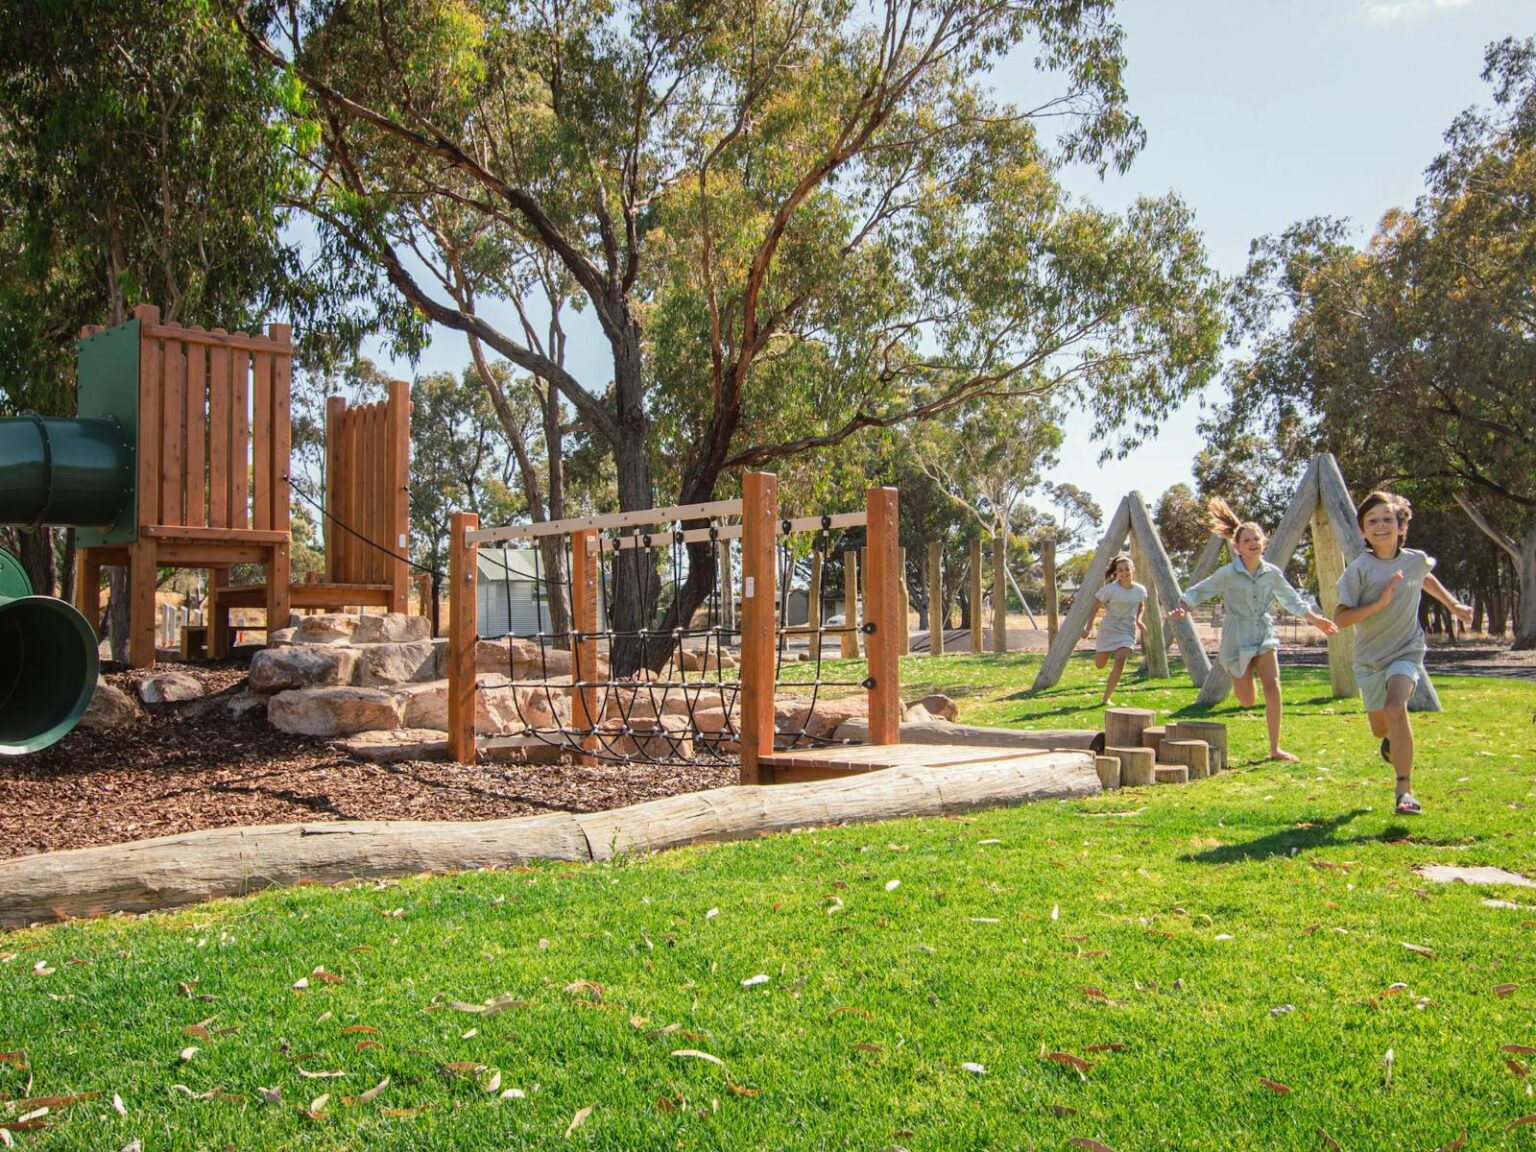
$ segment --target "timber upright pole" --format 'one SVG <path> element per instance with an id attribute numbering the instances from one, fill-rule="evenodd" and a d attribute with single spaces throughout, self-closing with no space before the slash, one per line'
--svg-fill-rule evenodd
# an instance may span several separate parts
<path id="1" fill-rule="evenodd" d="M 930 654 L 934 656 L 943 656 L 945 645 L 942 577 L 943 573 L 943 542 L 934 542 L 928 546 L 929 624 Z"/>
<path id="2" fill-rule="evenodd" d="M 1007 652 L 1007 536 L 1005 532 L 994 534 L 992 545 L 992 563 L 993 613 L 992 624 L 994 653 Z"/>
<path id="3" fill-rule="evenodd" d="M 875 745 L 892 745 L 900 743 L 900 710 L 899 657 L 906 628 L 901 576 L 902 560 L 898 542 L 898 489 L 886 487 L 867 491 L 866 535 L 867 539 L 865 619 L 871 630 L 867 633 L 865 643 L 870 684 L 868 691 L 869 741 Z"/>
<path id="4" fill-rule="evenodd" d="M 572 533 L 572 638 L 573 668 L 571 704 L 573 727 L 584 732 L 580 739 L 582 748 L 596 749 L 598 741 L 594 731 L 598 720 L 597 690 L 590 682 L 597 679 L 597 572 L 598 554 L 596 529 L 587 529 Z M 581 755 L 578 761 L 590 767 L 598 762 L 593 755 Z"/>
<path id="5" fill-rule="evenodd" d="M 1148 593 L 1144 613 L 1145 633 L 1143 643 L 1143 667 L 1150 678 L 1165 679 L 1170 676 L 1168 660 L 1168 647 L 1164 638 L 1163 615 L 1164 608 L 1158 592 L 1156 579 L 1150 579 L 1151 565 L 1146 551 L 1134 531 L 1131 538 L 1133 563 L 1138 574 L 1144 574 Z"/>
<path id="6" fill-rule="evenodd" d="M 1056 543 L 1053 537 L 1044 541 L 1041 546 L 1042 572 L 1048 631 L 1048 646 L 1054 644 L 1059 628 L 1059 598 L 1056 561 Z"/>
<path id="7" fill-rule="evenodd" d="M 970 608 L 970 649 L 972 653 L 980 653 L 984 651 L 984 643 L 981 602 L 982 594 L 982 549 L 980 537 L 971 541 L 969 550 L 970 556 L 969 586 Z"/>
<path id="8" fill-rule="evenodd" d="M 858 625 L 866 616 L 867 604 L 862 612 L 859 591 L 859 563 L 857 550 L 846 550 L 844 554 L 844 572 L 845 594 L 844 629 L 840 634 L 840 658 L 849 659 L 859 656 Z"/>
<path id="9" fill-rule="evenodd" d="M 900 655 L 910 654 L 910 638 L 909 625 L 911 609 L 910 596 L 906 571 L 906 550 L 898 547 L 897 554 L 899 593 L 899 641 L 898 646 Z"/>
<path id="10" fill-rule="evenodd" d="M 450 637 L 448 744 L 450 760 L 463 764 L 474 764 L 476 756 L 475 733 L 477 619 L 476 576 L 478 546 L 467 539 L 467 534 L 480 526 L 478 514 L 458 512 L 452 515 L 450 545 Z"/>
<path id="11" fill-rule="evenodd" d="M 762 757 L 772 755 L 774 745 L 774 653 L 776 601 L 774 551 L 777 542 L 778 520 L 777 477 L 770 473 L 748 472 L 743 473 L 741 639 L 741 783 L 751 785 L 771 783 L 771 769 L 759 764 Z"/>

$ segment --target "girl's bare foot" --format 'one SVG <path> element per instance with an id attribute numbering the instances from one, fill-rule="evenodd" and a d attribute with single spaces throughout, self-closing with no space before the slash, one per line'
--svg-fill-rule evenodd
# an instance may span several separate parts
<path id="1" fill-rule="evenodd" d="M 1299 762 L 1298 756 L 1282 749 L 1276 748 L 1271 751 L 1269 759 L 1288 762 Z"/>
<path id="2" fill-rule="evenodd" d="M 1101 706 L 1106 707 L 1114 707 L 1114 701 L 1106 696 L 1101 702 Z"/>

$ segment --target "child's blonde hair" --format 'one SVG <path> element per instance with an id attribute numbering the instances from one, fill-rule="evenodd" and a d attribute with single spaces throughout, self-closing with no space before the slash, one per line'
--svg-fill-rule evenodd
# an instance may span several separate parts
<path id="1" fill-rule="evenodd" d="M 1117 569 L 1121 562 L 1125 562 L 1131 565 L 1134 572 L 1134 559 L 1127 553 L 1122 552 L 1116 555 L 1109 563 L 1104 573 L 1104 583 L 1108 583 L 1116 579 Z"/>
<path id="2" fill-rule="evenodd" d="M 1208 502 L 1208 512 L 1211 528 L 1214 534 L 1226 540 L 1232 545 L 1236 545 L 1244 529 L 1251 529 L 1261 540 L 1267 540 L 1267 535 L 1257 521 L 1241 521 L 1223 498 L 1215 497 Z"/>

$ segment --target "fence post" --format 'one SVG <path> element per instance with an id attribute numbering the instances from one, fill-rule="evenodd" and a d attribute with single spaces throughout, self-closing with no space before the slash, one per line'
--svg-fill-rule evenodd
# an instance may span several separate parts
<path id="1" fill-rule="evenodd" d="M 979 536 L 971 541 L 969 546 L 970 652 L 981 654 L 984 650 L 982 602 L 982 543 Z"/>
<path id="2" fill-rule="evenodd" d="M 770 473 L 750 472 L 743 473 L 741 639 L 741 784 L 771 783 L 772 769 L 760 764 L 760 758 L 772 755 L 774 743 L 774 652 L 776 604 L 774 553 L 778 529 L 777 477 Z"/>
<path id="3" fill-rule="evenodd" d="M 993 633 L 993 652 L 1000 653 L 1007 652 L 1007 568 L 1006 564 L 1007 546 L 1007 530 L 994 534 L 992 543 Z"/>
<path id="4" fill-rule="evenodd" d="M 587 529 L 572 533 L 572 595 L 571 614 L 573 666 L 571 707 L 573 728 L 586 731 L 580 738 L 581 748 L 591 750 L 599 746 L 594 730 L 598 722 L 597 689 L 584 682 L 597 679 L 598 644 L 594 636 L 597 629 L 597 530 Z M 581 755 L 578 762 L 594 766 L 598 760 L 592 755 Z"/>
<path id="5" fill-rule="evenodd" d="M 450 558 L 450 641 L 448 743 L 450 760 L 463 764 L 474 764 L 476 756 L 475 733 L 477 616 L 476 578 L 478 546 L 467 539 L 467 533 L 479 528 L 479 515 L 456 511 L 451 519 Z"/>
<path id="6" fill-rule="evenodd" d="M 906 571 L 906 552 L 904 548 L 897 548 L 897 571 L 896 575 L 899 591 L 899 607 L 897 611 L 899 633 L 898 648 L 900 655 L 910 654 L 910 640 L 909 625 L 911 609 L 910 594 Z"/>
<path id="7" fill-rule="evenodd" d="M 1059 599 L 1056 560 L 1056 543 L 1054 539 L 1047 539 L 1041 544 L 1042 571 L 1048 631 L 1048 644 L 1054 644 L 1059 627 Z"/>
<path id="8" fill-rule="evenodd" d="M 844 554 L 844 590 L 845 594 L 844 629 L 839 638 L 840 657 L 845 659 L 856 658 L 859 653 L 859 645 L 857 627 L 860 621 L 867 614 L 867 605 L 862 613 L 859 592 L 859 563 L 857 550 L 846 550 Z"/>
<path id="9" fill-rule="evenodd" d="M 898 489 L 887 487 L 868 490 L 866 510 L 867 560 L 865 618 L 872 627 L 865 640 L 869 680 L 869 740 L 873 745 L 892 745 L 900 742 L 900 705 L 899 657 L 906 626 L 901 593 L 901 553 L 899 547 Z"/>

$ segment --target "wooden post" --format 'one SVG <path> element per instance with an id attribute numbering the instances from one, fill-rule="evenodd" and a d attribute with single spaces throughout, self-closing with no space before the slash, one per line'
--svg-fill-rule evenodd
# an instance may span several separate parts
<path id="1" fill-rule="evenodd" d="M 720 541 L 719 554 L 720 578 L 720 627 L 726 631 L 734 630 L 736 621 L 733 553 L 730 540 Z"/>
<path id="2" fill-rule="evenodd" d="M 1163 602 L 1171 605 L 1179 602 L 1180 590 L 1170 561 L 1152 522 L 1151 517 L 1139 492 L 1132 492 L 1127 498 L 1131 534 L 1140 539 L 1154 581 Z M 1202 687 L 1213 666 L 1199 640 L 1192 620 L 1187 616 L 1173 622 L 1188 675 L 1195 686 Z"/>
<path id="3" fill-rule="evenodd" d="M 156 592 L 156 540 L 141 532 L 139 540 L 129 545 L 130 575 L 129 583 L 130 611 L 129 635 L 130 665 L 135 668 L 151 667 L 155 664 Z"/>
<path id="4" fill-rule="evenodd" d="M 1007 534 L 1006 530 L 993 535 L 991 552 L 993 601 L 992 630 L 993 652 L 1000 653 L 1007 652 Z"/>
<path id="5" fill-rule="evenodd" d="M 906 553 L 904 548 L 899 548 L 897 561 L 899 589 L 899 637 L 898 650 L 901 655 L 910 654 L 910 626 L 911 604 L 906 568 Z"/>
<path id="6" fill-rule="evenodd" d="M 324 508 L 338 520 L 346 523 L 346 512 L 339 497 L 342 490 L 343 469 L 342 432 L 347 403 L 342 396 L 329 396 L 326 404 Z M 322 525 L 325 536 L 325 574 L 327 582 L 340 582 L 346 569 L 344 558 L 350 538 L 335 522 L 327 521 Z"/>
<path id="7" fill-rule="evenodd" d="M 906 621 L 902 609 L 897 488 L 886 487 L 868 490 L 867 497 L 866 535 L 867 539 L 866 619 L 873 627 L 865 642 L 870 684 L 868 702 L 870 744 L 893 745 L 900 741 L 900 691 L 899 672 L 900 638 L 906 635 Z"/>
<path id="8" fill-rule="evenodd" d="M 1094 595 L 1103 571 L 1111 558 L 1118 553 L 1130 529 L 1130 509 L 1128 499 L 1123 499 L 1111 518 L 1108 528 L 1100 542 L 1083 584 L 1079 589 L 1030 689 L 1036 691 L 1054 686 L 1059 680 L 1085 626 L 1096 602 Z"/>
<path id="9" fill-rule="evenodd" d="M 392 380 L 389 385 L 387 434 L 388 519 L 390 530 L 389 549 L 400 556 L 407 556 L 409 547 L 409 458 L 410 384 L 402 380 Z M 386 557 L 386 565 L 389 575 L 391 612 L 408 613 L 409 565 L 403 560 Z"/>
<path id="10" fill-rule="evenodd" d="M 1044 541 L 1041 547 L 1043 583 L 1048 630 L 1048 645 L 1054 645 L 1059 629 L 1059 596 L 1056 561 L 1056 540 L 1052 537 Z"/>
<path id="11" fill-rule="evenodd" d="M 928 545 L 928 571 L 929 611 L 928 616 L 930 647 L 930 655 L 941 657 L 944 653 L 944 601 L 942 584 L 943 568 L 943 542 L 935 542 Z"/>
<path id="12" fill-rule="evenodd" d="M 230 610 L 220 603 L 222 591 L 230 587 L 230 571 L 228 567 L 220 566 L 209 571 L 209 581 L 207 610 L 209 623 L 208 640 L 208 654 L 210 659 L 221 659 L 228 656 L 233 646 L 235 631 L 230 622 Z"/>
<path id="13" fill-rule="evenodd" d="M 78 548 L 76 554 L 75 603 L 77 609 L 89 623 L 99 642 L 102 638 L 99 631 L 101 616 L 101 590 L 100 586 L 101 564 L 88 548 Z"/>
<path id="14" fill-rule="evenodd" d="M 808 637 L 810 654 L 813 658 L 819 658 L 821 651 L 822 601 L 822 589 L 824 574 L 824 553 L 820 548 L 813 550 L 807 598 L 807 614 L 806 629 Z"/>
<path id="15" fill-rule="evenodd" d="M 857 628 L 864 614 L 861 610 L 859 591 L 859 563 L 857 550 L 846 550 L 844 554 L 844 573 L 845 593 L 844 630 L 839 637 L 840 657 L 844 659 L 858 658 L 859 644 Z"/>
<path id="16" fill-rule="evenodd" d="M 599 746 L 594 730 L 600 718 L 596 687 L 584 682 L 596 680 L 598 664 L 597 624 L 598 542 L 595 528 L 572 532 L 572 601 L 571 605 L 573 668 L 571 706 L 572 726 L 585 734 L 580 737 L 581 747 L 590 750 Z M 597 764 L 596 756 L 582 755 L 578 761 L 589 766 Z"/>
<path id="17" fill-rule="evenodd" d="M 267 635 L 269 645 L 273 631 L 288 627 L 291 613 L 291 551 L 290 544 L 286 541 L 272 546 L 269 553 L 270 558 L 267 571 L 266 614 Z"/>
<path id="18" fill-rule="evenodd" d="M 1142 747 L 1142 733 L 1156 721 L 1156 712 L 1148 709 L 1118 708 L 1107 708 L 1104 717 L 1105 744 L 1120 747 Z"/>
<path id="19" fill-rule="evenodd" d="M 1322 614 L 1331 618 L 1338 604 L 1337 583 L 1345 567 L 1342 550 L 1326 513 L 1320 504 L 1311 522 L 1313 560 L 1319 587 L 1319 601 Z M 1346 627 L 1327 639 L 1327 643 L 1332 693 L 1335 698 L 1357 697 L 1360 691 L 1353 669 L 1354 629 Z"/>
<path id="20" fill-rule="evenodd" d="M 1204 740 L 1190 739 L 1186 740 L 1164 740 L 1158 758 L 1161 762 L 1173 765 L 1181 765 L 1187 768 L 1187 775 L 1190 780 L 1207 778 L 1210 774 L 1210 752 L 1209 747 Z"/>
<path id="21" fill-rule="evenodd" d="M 1167 734 L 1166 725 L 1153 725 L 1145 728 L 1141 731 L 1139 742 L 1141 746 L 1153 749 L 1155 757 L 1160 758 L 1160 750 Z"/>
<path id="22" fill-rule="evenodd" d="M 477 618 L 476 587 L 478 546 L 467 539 L 467 533 L 479 528 L 479 515 L 456 511 L 451 518 L 450 557 L 450 592 L 448 722 L 448 746 L 450 759 L 460 764 L 474 764 L 476 757 L 475 731 Z"/>
<path id="23" fill-rule="evenodd" d="M 1102 789 L 1106 791 L 1119 788 L 1121 781 L 1121 764 L 1119 758 L 1112 756 L 1095 756 L 1095 770 L 1099 777 Z"/>
<path id="24" fill-rule="evenodd" d="M 1148 595 L 1144 611 L 1145 635 L 1143 641 L 1143 669 L 1152 678 L 1169 678 L 1167 645 L 1164 639 L 1163 606 L 1154 580 L 1141 576 L 1146 582 Z M 1151 567 L 1146 551 L 1133 531 L 1131 552 L 1138 575 L 1149 572 Z"/>
<path id="25" fill-rule="evenodd" d="M 426 572 L 419 572 L 414 579 L 419 614 L 430 619 L 431 614 L 429 601 L 431 593 L 430 588 L 431 575 Z"/>
<path id="26" fill-rule="evenodd" d="M 974 655 L 984 652 L 982 597 L 983 592 L 982 569 L 982 543 L 979 536 L 970 542 L 969 550 L 970 650 Z"/>
<path id="27" fill-rule="evenodd" d="M 1209 773 L 1214 774 L 1225 769 L 1227 762 L 1227 731 L 1224 723 L 1205 721 L 1180 721 L 1167 724 L 1167 731 L 1163 746 L 1167 747 L 1170 742 L 1193 741 L 1202 741 L 1209 747 L 1208 760 Z"/>
<path id="28" fill-rule="evenodd" d="M 774 551 L 779 527 L 777 477 L 760 471 L 743 473 L 741 640 L 741 784 L 771 783 L 771 769 L 760 764 L 760 757 L 772 755 L 774 740 L 774 634 L 776 606 Z"/>

